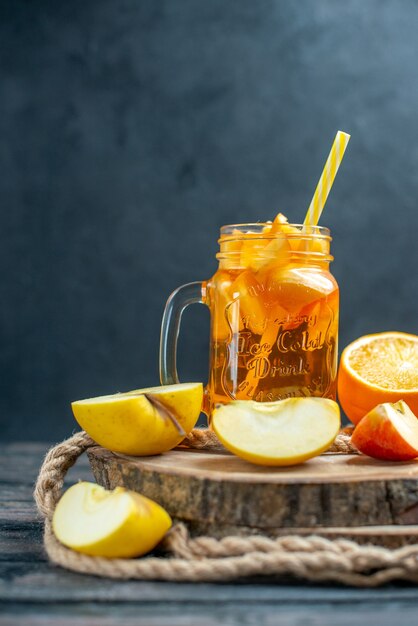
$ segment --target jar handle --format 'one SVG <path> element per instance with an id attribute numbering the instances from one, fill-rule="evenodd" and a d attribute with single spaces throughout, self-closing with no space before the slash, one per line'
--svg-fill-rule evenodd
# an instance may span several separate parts
<path id="1" fill-rule="evenodd" d="M 174 384 L 179 383 L 177 368 L 177 344 L 179 333 L 182 314 L 186 307 L 195 303 L 204 303 L 203 294 L 203 283 L 199 281 L 183 285 L 176 289 L 169 297 L 166 304 L 162 320 L 160 340 L 159 366 L 160 372 L 160 380 L 162 385 Z"/>

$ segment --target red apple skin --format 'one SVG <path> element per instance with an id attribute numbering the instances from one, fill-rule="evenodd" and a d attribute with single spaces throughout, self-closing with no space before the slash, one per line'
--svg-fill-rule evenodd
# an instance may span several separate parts
<path id="1" fill-rule="evenodd" d="M 360 452 L 373 458 L 381 460 L 400 461 L 409 461 L 415 459 L 418 455 L 418 450 L 409 444 L 400 434 L 390 419 L 386 415 L 369 413 L 361 419 L 355 428 L 351 438 L 351 442 Z"/>

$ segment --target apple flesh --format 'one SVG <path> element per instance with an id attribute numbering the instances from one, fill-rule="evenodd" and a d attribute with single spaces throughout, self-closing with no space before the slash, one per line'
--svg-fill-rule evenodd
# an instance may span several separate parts
<path id="1" fill-rule="evenodd" d="M 405 402 L 401 400 L 395 403 L 383 403 L 377 406 L 364 416 L 356 426 L 350 440 L 356 448 L 364 454 L 377 459 L 396 461 L 408 461 L 418 457 L 418 419 Z"/>
<path id="2" fill-rule="evenodd" d="M 67 490 L 59 501 L 54 513 L 52 524 L 55 535 L 61 543 L 79 552 L 90 555 L 115 558 L 140 556 L 152 550 L 161 540 L 172 524 L 171 518 L 165 510 L 155 502 L 135 492 L 119 487 L 111 492 L 96 484 L 87 482 L 80 482 Z"/>
<path id="3" fill-rule="evenodd" d="M 329 399 L 312 397 L 306 398 L 291 398 L 273 402 L 261 403 L 253 401 L 234 401 L 216 408 L 212 417 L 212 423 L 215 433 L 226 448 L 238 456 L 250 462 L 261 465 L 278 466 L 294 465 L 305 461 L 321 453 L 331 446 L 340 429 L 340 412 L 337 403 Z"/>

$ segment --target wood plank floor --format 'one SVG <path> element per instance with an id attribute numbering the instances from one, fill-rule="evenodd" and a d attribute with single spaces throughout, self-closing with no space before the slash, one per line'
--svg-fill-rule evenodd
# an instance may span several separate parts
<path id="1" fill-rule="evenodd" d="M 269 626 L 274 624 L 320 626 L 354 626 L 366 624 L 372 620 L 381 626 L 418 624 L 418 587 L 406 584 L 394 584 L 375 590 L 352 589 L 334 585 L 311 585 L 295 580 L 255 580 L 224 584 L 198 584 L 127 581 L 113 581 L 72 573 L 49 564 L 42 549 L 42 524 L 36 512 L 32 497 L 33 488 L 42 458 L 48 448 L 47 444 L 16 443 L 0 446 L 0 626 L 34 625 L 105 626 L 116 623 L 122 626 L 211 626 L 216 624 Z M 85 456 L 68 475 L 68 484 L 79 479 L 93 479 Z"/>

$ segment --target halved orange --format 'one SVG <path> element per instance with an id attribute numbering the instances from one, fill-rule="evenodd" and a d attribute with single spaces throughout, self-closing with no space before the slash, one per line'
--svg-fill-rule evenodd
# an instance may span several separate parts
<path id="1" fill-rule="evenodd" d="M 356 424 L 371 410 L 378 404 L 389 402 L 393 403 L 401 399 L 405 401 L 413 412 L 418 416 L 418 336 L 406 333 L 390 331 L 361 337 L 347 346 L 341 356 L 338 378 L 338 396 L 342 409 L 350 420 Z"/>

